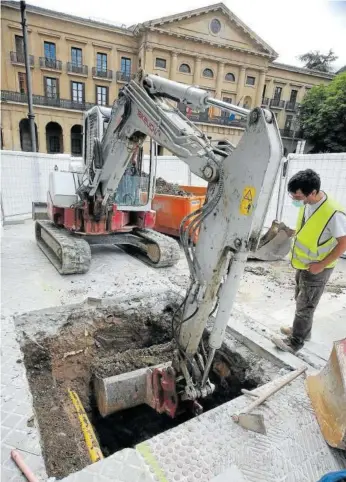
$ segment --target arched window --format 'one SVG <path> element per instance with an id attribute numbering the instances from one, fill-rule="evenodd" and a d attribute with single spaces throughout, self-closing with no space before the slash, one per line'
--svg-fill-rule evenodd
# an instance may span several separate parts
<path id="1" fill-rule="evenodd" d="M 179 68 L 179 72 L 190 74 L 191 73 L 191 69 L 189 65 L 185 63 L 182 63 Z"/>
<path id="2" fill-rule="evenodd" d="M 81 156 L 82 154 L 82 142 L 83 138 L 82 131 L 82 125 L 74 125 L 71 129 L 71 154 L 74 156 Z"/>
<path id="3" fill-rule="evenodd" d="M 235 82 L 235 77 L 233 73 L 230 72 L 226 74 L 225 79 L 226 81 Z"/>
<path id="4" fill-rule="evenodd" d="M 55 154 L 56 153 L 63 153 L 63 132 L 61 127 L 59 123 L 53 122 L 49 122 L 46 126 L 46 134 L 47 152 Z"/>
<path id="5" fill-rule="evenodd" d="M 246 108 L 251 109 L 252 104 L 252 100 L 250 96 L 246 96 L 244 100 L 244 102 L 243 107 Z"/>
<path id="6" fill-rule="evenodd" d="M 213 71 L 211 69 L 207 68 L 206 67 L 203 71 L 203 75 L 204 77 L 213 78 L 214 76 Z"/>
<path id="7" fill-rule="evenodd" d="M 19 122 L 19 126 L 20 140 L 21 150 L 27 152 L 32 152 L 32 147 L 30 130 L 30 126 L 29 119 L 23 119 Z M 38 143 L 37 126 L 35 122 L 36 147 L 36 151 L 38 151 Z"/>

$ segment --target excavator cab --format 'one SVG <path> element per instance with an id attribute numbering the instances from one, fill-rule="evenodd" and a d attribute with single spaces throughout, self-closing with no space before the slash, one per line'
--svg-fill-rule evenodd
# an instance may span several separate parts
<path id="1" fill-rule="evenodd" d="M 157 161 L 155 153 L 157 152 L 152 144 L 150 159 L 145 163 L 143 153 L 143 147 L 137 147 L 128 161 L 127 166 L 121 179 L 114 195 L 114 202 L 120 211 L 137 211 L 135 210 L 147 211 L 151 210 L 151 202 L 154 195 L 154 181 L 156 174 L 156 167 Z M 86 167 L 101 169 L 103 166 L 97 163 L 95 153 L 94 140 L 97 139 L 101 141 L 107 130 L 112 111 L 110 108 L 95 106 L 84 113 L 84 143 L 83 160 Z"/>

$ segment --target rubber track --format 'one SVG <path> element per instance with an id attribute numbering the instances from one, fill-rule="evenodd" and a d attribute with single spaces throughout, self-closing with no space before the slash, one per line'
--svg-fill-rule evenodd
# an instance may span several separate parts
<path id="1" fill-rule="evenodd" d="M 155 244 L 159 247 L 160 253 L 160 260 L 156 263 L 152 262 L 149 257 L 138 252 L 138 254 L 133 254 L 138 258 L 150 266 L 157 268 L 165 267 L 169 267 L 175 265 L 179 261 L 181 254 L 179 245 L 177 241 L 163 234 L 153 230 L 149 229 L 139 229 L 134 232 L 134 234 L 151 243 Z"/>
<path id="2" fill-rule="evenodd" d="M 83 239 L 74 236 L 64 229 L 54 226 L 54 224 L 49 221 L 36 221 L 35 232 L 37 244 L 60 274 L 79 274 L 86 273 L 89 269 L 91 261 L 91 250 L 89 244 Z M 40 231 L 44 231 L 55 240 L 59 246 L 58 254 L 40 237 Z"/>

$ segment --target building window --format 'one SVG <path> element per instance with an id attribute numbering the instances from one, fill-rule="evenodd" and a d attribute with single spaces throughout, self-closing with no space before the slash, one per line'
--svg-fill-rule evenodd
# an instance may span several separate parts
<path id="1" fill-rule="evenodd" d="M 235 82 L 235 77 L 233 73 L 230 72 L 226 74 L 225 79 L 226 81 Z"/>
<path id="2" fill-rule="evenodd" d="M 255 84 L 255 79 L 256 81 L 255 77 L 251 76 L 247 76 L 246 81 L 246 85 L 254 86 Z"/>
<path id="3" fill-rule="evenodd" d="M 71 154 L 74 156 L 81 156 L 82 154 L 82 142 L 83 138 L 82 131 L 82 126 L 80 125 L 74 125 L 71 129 Z"/>
<path id="4" fill-rule="evenodd" d="M 280 101 L 282 93 L 282 88 L 277 86 L 275 88 L 274 95 L 274 99 L 278 101 Z"/>
<path id="5" fill-rule="evenodd" d="M 24 46 L 23 37 L 21 36 L 15 35 L 15 45 L 17 56 L 18 61 L 23 62 L 24 62 Z"/>
<path id="6" fill-rule="evenodd" d="M 221 112 L 221 116 L 224 117 L 229 117 L 231 114 L 231 112 L 226 110 L 222 110 Z M 222 100 L 227 103 L 232 104 L 232 98 L 228 97 L 223 97 Z"/>
<path id="7" fill-rule="evenodd" d="M 100 72 L 106 72 L 107 70 L 107 54 L 101 53 L 97 53 L 97 71 Z"/>
<path id="8" fill-rule="evenodd" d="M 54 78 L 46 77 L 44 77 L 45 97 L 51 98 L 55 99 L 59 97 L 58 79 Z"/>
<path id="9" fill-rule="evenodd" d="M 82 49 L 73 47 L 71 49 L 71 61 L 73 66 L 77 67 L 81 67 L 82 65 Z"/>
<path id="10" fill-rule="evenodd" d="M 108 105 L 108 87 L 102 86 L 96 86 L 96 104 L 99 105 L 105 106 Z"/>
<path id="11" fill-rule="evenodd" d="M 292 103 L 296 103 L 298 92 L 298 90 L 292 89 L 291 91 L 290 98 L 290 102 Z"/>
<path id="12" fill-rule="evenodd" d="M 84 83 L 72 81 L 71 84 L 71 98 L 73 102 L 78 103 L 83 103 L 84 101 Z"/>
<path id="13" fill-rule="evenodd" d="M 184 63 L 182 64 L 181 64 L 179 68 L 179 72 L 189 74 L 191 73 L 191 69 L 189 65 L 185 63 Z"/>
<path id="14" fill-rule="evenodd" d="M 211 22 L 210 25 L 210 29 L 213 34 L 215 34 L 215 35 L 219 33 L 221 29 L 221 23 L 218 19 L 214 18 Z"/>
<path id="15" fill-rule="evenodd" d="M 26 74 L 21 72 L 19 72 L 18 75 L 19 86 L 19 90 L 21 94 L 26 94 L 27 92 L 27 81 Z"/>
<path id="16" fill-rule="evenodd" d="M 159 68 L 166 69 L 167 62 L 166 59 L 160 58 L 156 58 L 155 61 L 155 67 Z"/>
<path id="17" fill-rule="evenodd" d="M 61 125 L 55 122 L 49 122 L 46 126 L 46 131 L 47 153 L 63 153 L 63 135 Z"/>
<path id="18" fill-rule="evenodd" d="M 203 75 L 204 77 L 213 78 L 214 76 L 213 71 L 211 69 L 207 68 L 203 70 Z"/>
<path id="19" fill-rule="evenodd" d="M 44 41 L 44 55 L 46 59 L 51 60 L 56 60 L 56 45 L 53 43 Z"/>
<path id="20" fill-rule="evenodd" d="M 122 57 L 121 58 L 121 72 L 127 75 L 129 75 L 131 74 L 132 66 L 132 62 L 130 58 Z"/>
<path id="21" fill-rule="evenodd" d="M 246 96 L 244 100 L 243 108 L 244 106 L 244 108 L 251 109 L 252 101 L 251 97 L 250 96 Z"/>

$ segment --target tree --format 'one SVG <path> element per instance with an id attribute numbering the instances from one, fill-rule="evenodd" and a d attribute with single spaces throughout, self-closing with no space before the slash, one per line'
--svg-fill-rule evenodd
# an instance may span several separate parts
<path id="1" fill-rule="evenodd" d="M 310 51 L 298 57 L 299 60 L 304 63 L 304 67 L 310 69 L 317 70 L 323 72 L 331 72 L 331 68 L 330 64 L 338 58 L 334 53 L 331 48 L 328 53 L 328 54 L 324 55 L 319 51 Z"/>
<path id="2" fill-rule="evenodd" d="M 326 85 L 321 85 L 313 87 L 305 97 L 299 109 L 299 119 L 302 131 L 303 137 L 314 146 L 312 152 L 346 152 L 346 72 L 337 75 L 332 82 Z"/>

